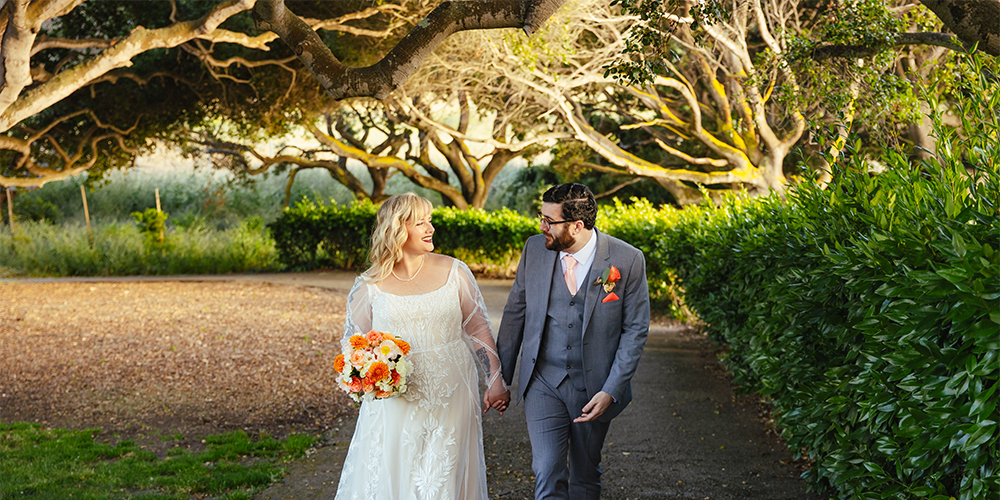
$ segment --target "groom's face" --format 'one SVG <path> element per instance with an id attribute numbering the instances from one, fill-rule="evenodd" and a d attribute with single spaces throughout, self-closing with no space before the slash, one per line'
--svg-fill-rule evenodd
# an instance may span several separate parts
<path id="1" fill-rule="evenodd" d="M 544 222 L 540 224 L 540 229 L 545 238 L 545 245 L 547 249 L 554 251 L 561 251 L 571 247 L 575 244 L 576 238 L 570 233 L 574 223 L 550 224 Z M 563 221 L 561 204 L 551 203 L 543 203 L 541 211 L 544 221 L 558 222 Z"/>

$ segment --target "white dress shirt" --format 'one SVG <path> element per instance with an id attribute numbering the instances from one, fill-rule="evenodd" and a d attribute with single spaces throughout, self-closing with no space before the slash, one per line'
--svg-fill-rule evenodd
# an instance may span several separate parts
<path id="1" fill-rule="evenodd" d="M 588 277 L 596 255 L 596 231 L 591 231 L 589 241 L 578 251 L 574 255 L 560 250 L 558 257 L 562 267 L 562 271 L 565 276 L 566 270 L 565 262 L 562 258 L 567 255 L 572 255 L 577 262 L 574 268 L 574 272 L 578 291 L 583 287 Z"/>

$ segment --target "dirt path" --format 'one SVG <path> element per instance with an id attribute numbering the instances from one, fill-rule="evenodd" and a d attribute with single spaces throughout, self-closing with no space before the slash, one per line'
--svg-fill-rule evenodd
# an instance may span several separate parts
<path id="1" fill-rule="evenodd" d="M 709 343 L 703 337 L 680 327 L 654 324 L 633 384 L 634 400 L 628 409 L 613 422 L 604 449 L 604 499 L 755 499 L 766 500 L 822 498 L 805 492 L 801 465 L 794 463 L 778 437 L 768 428 L 766 409 L 752 396 L 737 396 L 719 366 Z M 283 500 L 332 499 L 355 422 L 353 411 L 332 411 L 319 428 L 327 427 L 322 444 L 310 456 L 289 464 L 287 476 L 257 496 L 257 500 Z M 484 434 L 491 499 L 532 499 L 533 483 L 523 407 L 514 407 L 501 417 L 492 412 L 484 418 Z M 324 304 L 342 306 L 342 295 L 353 284 L 353 274 L 342 272 L 316 272 L 292 274 L 103 279 L 24 280 L 30 283 L 101 283 L 122 294 L 116 287 L 135 282 L 226 283 L 251 287 L 265 283 L 307 294 L 318 287 L 334 295 Z M 492 320 L 498 325 L 510 280 L 480 280 Z M 311 328 L 308 314 L 296 320 Z M 289 297 L 282 300 L 302 302 L 303 297 Z M 298 422 L 299 426 L 311 427 L 312 423 Z M 336 329 L 331 325 L 323 324 L 322 329 Z M 320 366 L 312 375 L 324 372 Z M 99 422 L 80 422 L 92 426 Z"/>
<path id="2" fill-rule="evenodd" d="M 691 499 L 754 499 L 767 500 L 818 499 L 823 497 L 808 494 L 800 475 L 804 470 L 792 461 L 779 438 L 766 426 L 766 409 L 752 396 L 735 396 L 728 380 L 719 368 L 708 342 L 684 329 L 658 326 L 652 331 L 633 383 L 635 400 L 626 411 L 613 422 L 605 445 L 603 463 L 604 499 Z M 521 405 L 500 416 L 493 412 L 484 418 L 484 439 L 491 499 L 533 499 L 530 449 Z M 341 418 L 316 453 L 289 465 L 289 475 L 257 496 L 256 500 L 332 499 L 354 425 L 352 418 Z"/>

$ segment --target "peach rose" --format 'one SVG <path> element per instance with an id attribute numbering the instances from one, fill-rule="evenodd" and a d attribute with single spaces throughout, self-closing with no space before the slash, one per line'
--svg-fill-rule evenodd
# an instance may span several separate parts
<path id="1" fill-rule="evenodd" d="M 350 359 L 351 364 L 356 368 L 361 369 L 370 361 L 371 355 L 368 351 L 359 350 L 352 353 Z"/>
<path id="2" fill-rule="evenodd" d="M 351 392 L 360 392 L 363 388 L 363 383 L 360 377 L 353 377 L 349 385 Z"/>
<path id="3" fill-rule="evenodd" d="M 383 338 L 383 333 L 373 330 L 371 330 L 366 337 L 368 344 L 374 346 L 378 345 L 382 342 Z"/>

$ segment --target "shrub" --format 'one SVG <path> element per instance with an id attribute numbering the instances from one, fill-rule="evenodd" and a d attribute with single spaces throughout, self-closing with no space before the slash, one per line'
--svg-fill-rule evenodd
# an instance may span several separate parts
<path id="1" fill-rule="evenodd" d="M 891 498 L 974 499 L 1000 496 L 1000 451 L 996 445 L 998 388 L 1000 384 L 1000 131 L 1000 94 L 987 91 L 986 72 L 977 69 L 968 93 L 981 101 L 962 100 L 965 125 L 957 134 L 938 128 L 940 158 L 916 165 L 892 151 L 880 160 L 890 168 L 880 176 L 868 176 L 863 159 L 845 160 L 846 167 L 827 190 L 802 184 L 785 201 L 775 197 L 750 200 L 731 199 L 720 207 L 657 211 L 641 203 L 602 212 L 607 229 L 646 250 L 652 294 L 661 293 L 674 269 L 686 289 L 685 300 L 706 324 L 710 337 L 729 346 L 722 359 L 744 389 L 770 397 L 789 446 L 814 460 L 808 476 L 814 486 L 834 489 L 839 498 Z"/>
<path id="2" fill-rule="evenodd" d="M 366 265 L 371 233 L 375 220 L 377 207 L 369 201 L 356 202 L 349 205 L 323 205 L 308 201 L 304 201 L 284 211 L 280 217 L 269 226 L 276 241 L 283 263 L 294 269 L 306 269 L 320 267 L 359 269 Z M 436 208 L 432 215 L 435 230 L 435 245 L 440 252 L 461 259 L 478 272 L 506 276 L 512 276 L 525 240 L 537 231 L 537 222 L 506 209 L 490 212 L 479 210 L 464 211 L 451 208 Z"/>

